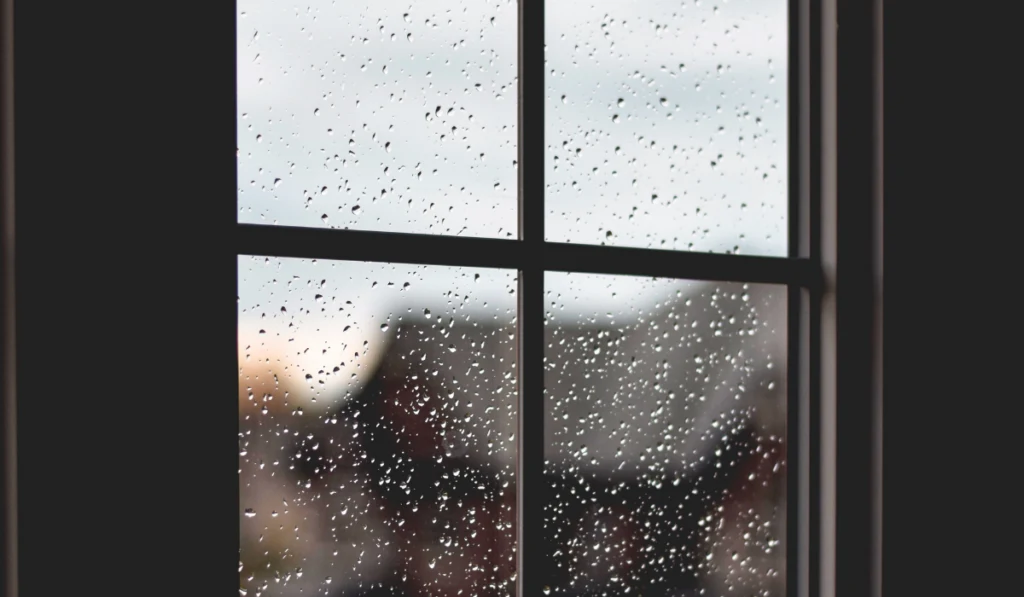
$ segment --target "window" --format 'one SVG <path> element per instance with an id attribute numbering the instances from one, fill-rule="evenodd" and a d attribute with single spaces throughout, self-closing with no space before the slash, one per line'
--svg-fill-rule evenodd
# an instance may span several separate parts
<path id="1" fill-rule="evenodd" d="M 796 594 L 796 578 L 807 578 L 811 489 L 812 385 L 818 366 L 809 351 L 823 278 L 806 164 L 813 132 L 803 110 L 811 95 L 799 49 L 810 29 L 799 26 L 801 5 L 775 0 L 723 4 L 595 1 L 586 7 L 554 2 L 315 3 L 307 8 L 249 0 L 239 2 L 239 404 L 241 571 L 243 591 L 270 593 L 502 595 L 651 594 L 739 590 L 761 595 Z"/>
<path id="2" fill-rule="evenodd" d="M 851 180 L 868 170 L 851 134 L 837 140 L 826 124 L 837 121 L 829 54 L 809 50 L 836 44 L 825 27 L 834 8 L 817 2 L 599 3 L 589 12 L 541 2 L 316 3 L 308 7 L 244 0 L 237 9 L 238 206 L 230 273 L 238 280 L 237 342 L 240 581 L 245 594 L 394 594 L 413 585 L 431 594 L 523 595 L 729 593 L 815 595 L 863 564 L 835 536 L 858 540 L 836 511 L 855 512 L 864 505 L 835 505 L 833 471 L 844 484 L 842 458 L 860 449 L 852 433 L 829 439 L 838 375 L 851 379 L 871 369 L 853 357 L 836 373 L 838 313 L 865 314 L 865 299 L 851 291 L 836 313 L 836 252 L 854 256 L 864 244 L 837 244 L 835 165 Z M 771 95 L 731 86 L 745 68 L 775 87 Z M 675 54 L 678 39 L 695 40 L 682 59 Z M 686 28 L 690 22 L 709 23 L 701 36 Z M 22 432 L 19 448 L 40 441 Z M 737 150 L 740 139 L 764 152 Z"/>

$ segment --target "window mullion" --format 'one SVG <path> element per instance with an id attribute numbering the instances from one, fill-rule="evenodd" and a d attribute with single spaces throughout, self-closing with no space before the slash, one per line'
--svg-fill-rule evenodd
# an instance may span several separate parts
<path id="1" fill-rule="evenodd" d="M 519 238 L 523 245 L 523 259 L 518 270 L 518 369 L 519 375 L 517 487 L 517 572 L 516 593 L 518 597 L 542 595 L 545 574 L 546 550 L 543 532 L 543 512 L 546 501 L 544 475 L 544 293 L 545 143 L 544 139 L 545 73 L 544 59 L 545 7 L 543 0 L 519 0 L 518 61 L 518 192 Z"/>

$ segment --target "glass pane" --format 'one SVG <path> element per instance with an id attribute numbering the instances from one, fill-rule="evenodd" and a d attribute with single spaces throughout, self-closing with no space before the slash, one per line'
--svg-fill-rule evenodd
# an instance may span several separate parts
<path id="1" fill-rule="evenodd" d="M 780 255 L 787 253 L 787 2 L 783 0 L 735 0 L 727 2 L 664 0 L 587 0 L 583 2 L 547 2 L 546 7 L 547 76 L 546 123 L 547 239 L 552 241 L 700 251 Z"/>
<path id="2" fill-rule="evenodd" d="M 543 515 L 551 565 L 543 572 L 550 595 L 634 595 L 673 597 L 684 595 L 784 596 L 785 583 L 786 288 L 782 287 L 553 273 L 546 276 L 545 475 L 552 490 Z"/>
<path id="3" fill-rule="evenodd" d="M 348 0 L 341 2 L 318 0 L 305 4 L 263 0 L 240 0 L 237 39 L 238 65 L 238 197 L 240 222 L 510 238 L 516 234 L 516 58 L 517 10 L 512 0 Z"/>
<path id="4" fill-rule="evenodd" d="M 239 403 L 240 579 L 242 594 L 274 596 L 325 595 L 458 595 L 505 596 L 514 593 L 516 409 L 515 340 L 515 271 L 286 259 L 239 257 Z"/>

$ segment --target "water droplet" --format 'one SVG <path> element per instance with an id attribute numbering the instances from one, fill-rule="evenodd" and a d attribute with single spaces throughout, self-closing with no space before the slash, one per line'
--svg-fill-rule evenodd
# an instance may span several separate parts
<path id="1" fill-rule="evenodd" d="M 354 205 L 351 210 L 352 214 L 357 215 L 361 214 L 361 207 L 358 205 Z"/>
<path id="2" fill-rule="evenodd" d="M 389 327 L 388 324 L 385 323 L 380 326 L 381 331 L 384 332 L 388 331 Z"/>
<path id="3" fill-rule="evenodd" d="M 246 508 L 244 512 L 245 516 L 249 518 L 255 517 L 256 514 L 253 508 Z"/>
<path id="4" fill-rule="evenodd" d="M 613 123 L 617 123 L 621 120 L 620 119 L 619 115 L 615 114 L 617 115 L 613 115 L 612 120 Z"/>

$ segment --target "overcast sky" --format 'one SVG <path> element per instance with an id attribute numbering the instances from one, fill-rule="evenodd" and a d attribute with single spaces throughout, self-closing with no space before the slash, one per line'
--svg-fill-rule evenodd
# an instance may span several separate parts
<path id="1" fill-rule="evenodd" d="M 513 238 L 516 226 L 516 2 L 509 0 L 345 0 L 292 3 L 275 0 L 240 0 L 238 25 L 239 221 Z M 546 226 L 550 240 L 755 254 L 783 255 L 786 247 L 786 3 L 781 0 L 592 0 L 547 2 Z M 426 304 L 450 290 L 454 273 L 444 269 L 339 263 L 329 266 L 336 285 L 350 284 L 355 297 L 369 278 L 418 276 L 404 294 L 368 303 L 375 318 L 404 304 Z M 549 290 L 586 294 L 579 308 L 600 308 L 628 297 L 643 303 L 656 303 L 641 280 L 592 278 Z M 245 267 L 239 293 L 265 299 L 271 281 L 297 274 L 311 266 L 277 259 L 269 267 Z M 501 283 L 472 285 L 469 312 L 484 304 L 514 306 L 502 272 Z"/>

